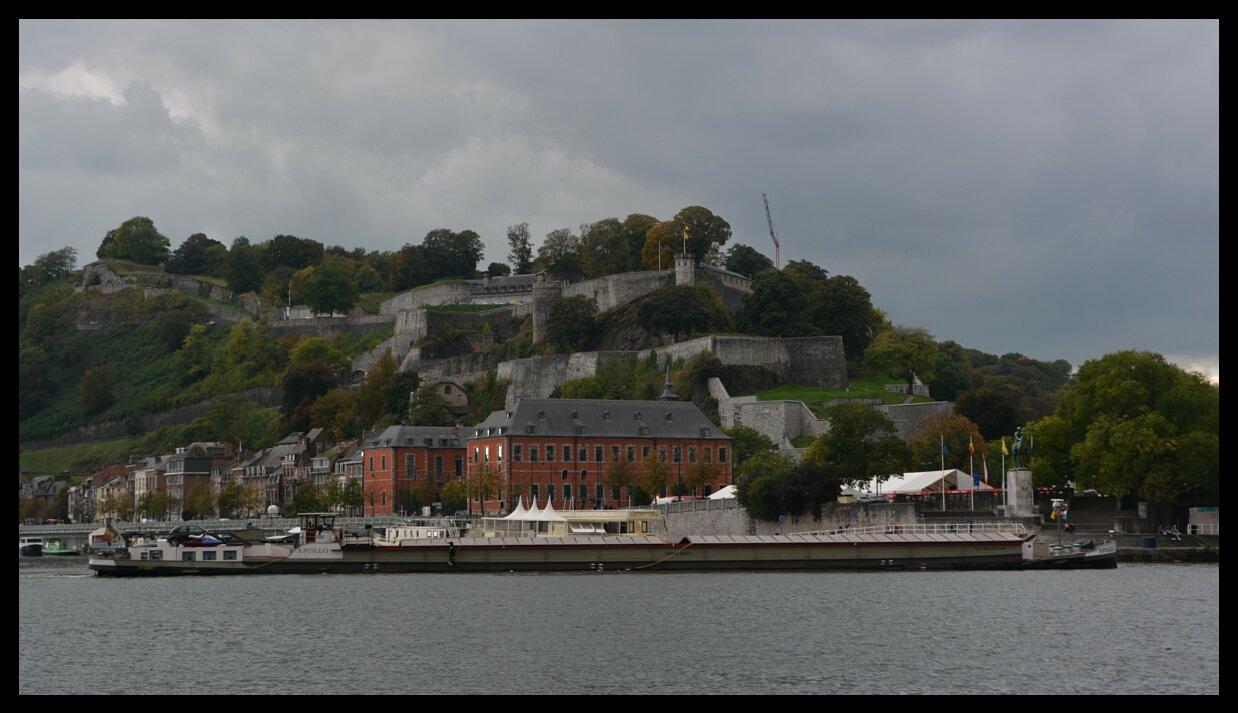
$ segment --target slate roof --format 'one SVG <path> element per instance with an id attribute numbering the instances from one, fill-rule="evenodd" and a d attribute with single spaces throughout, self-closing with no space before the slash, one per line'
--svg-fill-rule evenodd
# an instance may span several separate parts
<path id="1" fill-rule="evenodd" d="M 394 425 L 371 434 L 363 439 L 362 446 L 372 448 L 395 447 L 437 447 L 462 448 L 470 429 L 453 427 L 415 426 Z M 424 442 L 427 438 L 432 440 L 431 445 Z"/>
<path id="2" fill-rule="evenodd" d="M 469 437 L 482 437 L 499 434 L 505 428 L 504 435 L 585 436 L 625 438 L 681 438 L 731 440 L 716 426 L 692 402 L 582 399 L 519 399 L 511 411 L 495 411 L 480 424 L 469 430 Z"/>

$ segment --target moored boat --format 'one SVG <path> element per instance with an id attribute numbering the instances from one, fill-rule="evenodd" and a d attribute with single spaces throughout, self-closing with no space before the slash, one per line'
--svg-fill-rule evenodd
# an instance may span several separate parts
<path id="1" fill-rule="evenodd" d="M 78 556 L 81 554 L 77 549 L 67 546 L 59 539 L 52 539 L 43 547 L 43 554 L 50 556 Z"/>
<path id="2" fill-rule="evenodd" d="M 19 543 L 19 556 L 24 557 L 38 557 L 43 555 L 44 542 L 41 537 L 21 537 Z"/>
<path id="3" fill-rule="evenodd" d="M 1098 545 L 1091 540 L 1083 540 L 1067 545 L 1051 546 L 1047 557 L 1032 559 L 1025 562 L 1024 569 L 1111 569 L 1117 567 L 1117 542 L 1111 539 Z"/>
<path id="4" fill-rule="evenodd" d="M 931 524 L 847 529 L 829 532 L 755 536 L 692 536 L 671 540 L 663 536 L 638 534 L 540 535 L 530 534 L 520 537 L 440 537 L 406 538 L 394 535 L 394 542 L 374 534 L 347 532 L 334 526 L 334 513 L 303 513 L 297 538 L 288 544 L 234 539 L 211 546 L 189 546 L 160 537 L 156 542 L 132 547 L 115 559 L 92 559 L 88 566 L 102 576 L 137 576 L 269 573 L 456 572 L 515 571 L 806 570 L 857 569 L 1017 569 L 1022 567 L 1022 544 L 1030 535 L 1019 525 L 979 524 L 967 531 L 957 527 Z"/>

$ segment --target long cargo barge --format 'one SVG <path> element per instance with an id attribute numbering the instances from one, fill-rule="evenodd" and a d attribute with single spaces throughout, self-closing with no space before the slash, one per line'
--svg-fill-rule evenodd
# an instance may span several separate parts
<path id="1" fill-rule="evenodd" d="M 689 536 L 672 542 L 660 537 L 625 534 L 549 537 L 455 537 L 382 544 L 371 537 L 352 536 L 330 526 L 329 516 L 307 516 L 293 543 L 231 541 L 210 545 L 173 538 L 132 546 L 119 557 L 90 559 L 89 567 L 101 576 L 159 576 L 174 575 L 360 573 L 586 571 L 630 572 L 743 570 L 872 570 L 943 569 L 966 570 L 1017 569 L 1023 568 L 1023 544 L 1033 536 L 1017 525 L 952 526 L 934 525 L 864 528 L 800 534 L 752 536 Z"/>

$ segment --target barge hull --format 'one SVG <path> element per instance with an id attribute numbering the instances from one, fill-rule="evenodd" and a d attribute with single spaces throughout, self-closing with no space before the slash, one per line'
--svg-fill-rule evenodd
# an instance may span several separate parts
<path id="1" fill-rule="evenodd" d="M 269 574 L 507 572 L 559 572 L 622 571 L 643 572 L 666 571 L 813 571 L 988 570 L 1017 570 L 1025 566 L 1018 552 L 975 555 L 887 557 L 802 557 L 770 556 L 754 558 L 737 558 L 701 551 L 690 557 L 684 555 L 633 557 L 579 556 L 570 558 L 542 557 L 502 556 L 449 558 L 445 556 L 407 558 L 374 556 L 354 557 L 332 560 L 287 560 L 264 563 L 201 563 L 172 561 L 160 562 L 125 560 L 92 560 L 89 567 L 101 576 L 140 576 Z"/>

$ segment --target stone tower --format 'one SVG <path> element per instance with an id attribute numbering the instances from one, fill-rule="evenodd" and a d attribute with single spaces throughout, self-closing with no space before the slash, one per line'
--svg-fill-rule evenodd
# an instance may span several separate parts
<path id="1" fill-rule="evenodd" d="M 553 304 L 562 296 L 563 283 L 559 281 L 548 281 L 543 274 L 533 283 L 532 290 L 533 336 L 536 343 L 544 340 L 547 321 Z"/>
<path id="2" fill-rule="evenodd" d="M 681 286 L 690 286 L 694 284 L 695 280 L 695 261 L 692 255 L 688 253 L 675 254 L 675 284 Z"/>

